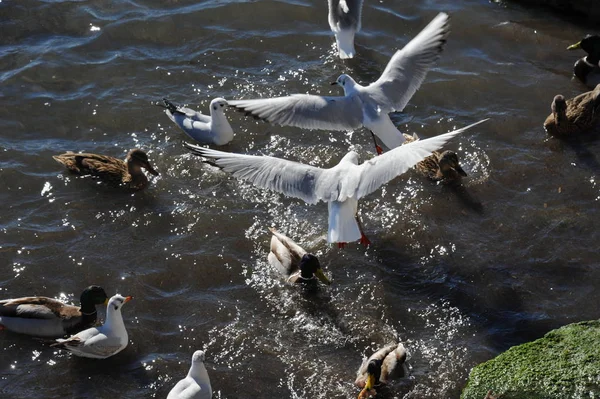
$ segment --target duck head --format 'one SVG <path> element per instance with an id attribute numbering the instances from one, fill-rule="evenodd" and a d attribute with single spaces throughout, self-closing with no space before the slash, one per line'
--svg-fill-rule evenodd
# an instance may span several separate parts
<path id="1" fill-rule="evenodd" d="M 585 51 L 589 56 L 588 60 L 590 63 L 597 64 L 600 62 L 600 36 L 596 35 L 588 35 L 583 39 L 579 42 L 572 45 L 567 48 L 569 50 L 581 49 Z"/>
<path id="2" fill-rule="evenodd" d="M 440 171 L 444 177 L 449 177 L 454 178 L 458 176 L 467 176 L 466 172 L 462 168 L 459 163 L 457 154 L 455 152 L 447 150 L 442 153 L 439 160 Z"/>
<path id="3" fill-rule="evenodd" d="M 375 394 L 375 385 L 379 384 L 379 380 L 381 373 L 382 360 L 373 359 L 368 363 L 367 370 L 367 377 L 364 388 L 359 394 L 358 399 L 361 399 L 371 395 Z"/>
<path id="4" fill-rule="evenodd" d="M 82 313 L 87 314 L 96 313 L 96 307 L 94 306 L 104 304 L 105 306 L 108 302 L 108 297 L 106 293 L 102 287 L 93 285 L 86 288 L 82 293 L 80 297 L 80 305 Z"/>
<path id="5" fill-rule="evenodd" d="M 556 95 L 553 100 L 551 105 L 551 109 L 554 119 L 555 123 L 557 127 L 561 125 L 566 119 L 566 113 L 567 107 L 565 98 L 561 95 Z"/>
<path id="6" fill-rule="evenodd" d="M 317 257 L 311 254 L 305 254 L 300 261 L 299 267 L 301 272 L 301 276 L 305 279 L 312 279 L 314 275 L 322 282 L 327 285 L 331 285 L 331 282 L 325 275 L 319 261 Z"/>
<path id="7" fill-rule="evenodd" d="M 144 168 L 150 173 L 155 176 L 159 174 L 152 166 L 148 158 L 147 154 L 143 151 L 139 149 L 132 149 L 128 154 L 126 160 L 130 173 L 133 171 L 139 171 L 140 168 Z"/>

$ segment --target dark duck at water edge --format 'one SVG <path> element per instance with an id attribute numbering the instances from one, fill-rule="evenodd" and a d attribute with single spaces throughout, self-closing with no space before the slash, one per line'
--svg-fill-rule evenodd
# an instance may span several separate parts
<path id="1" fill-rule="evenodd" d="M 579 42 L 568 47 L 568 50 L 583 49 L 588 55 L 577 60 L 574 66 L 574 75 L 583 83 L 590 88 L 593 88 L 600 84 L 600 36 L 596 35 L 589 35 Z"/>
<path id="2" fill-rule="evenodd" d="M 300 283 L 315 283 L 317 278 L 326 285 L 332 284 L 325 275 L 317 257 L 310 254 L 288 237 L 273 228 L 269 228 L 273 235 L 271 239 L 270 248 L 268 259 L 269 264 L 276 269 L 286 282 L 293 284 Z"/>
<path id="3" fill-rule="evenodd" d="M 68 152 L 60 155 L 52 156 L 56 161 L 62 164 L 72 172 L 81 175 L 90 175 L 95 177 L 104 182 L 117 186 L 138 190 L 144 189 L 148 184 L 148 179 L 142 170 L 143 168 L 153 175 L 158 175 L 158 173 L 152 166 L 146 153 L 139 149 L 132 149 L 128 154 L 125 161 L 109 156 L 90 153 L 78 153 Z"/>
<path id="4" fill-rule="evenodd" d="M 544 127 L 549 134 L 560 137 L 565 137 L 574 136 L 585 133 L 597 133 L 600 129 L 600 84 L 593 90 L 579 95 L 571 99 L 566 99 L 561 95 L 555 96 L 551 105 L 551 113 L 546 119 L 544 123 Z"/>
<path id="5" fill-rule="evenodd" d="M 89 286 L 82 293 L 80 297 L 80 306 L 68 305 L 56 299 L 38 296 L 0 300 L 0 329 L 33 336 L 54 338 L 79 332 L 93 325 L 97 319 L 96 305 L 107 304 L 108 298 L 104 289 L 98 286 Z"/>

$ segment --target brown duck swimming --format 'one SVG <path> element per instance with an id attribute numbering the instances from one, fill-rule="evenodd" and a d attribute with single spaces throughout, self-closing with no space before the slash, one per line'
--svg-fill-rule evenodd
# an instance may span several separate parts
<path id="1" fill-rule="evenodd" d="M 90 286 L 81 293 L 79 306 L 68 305 L 56 299 L 39 296 L 0 300 L 0 330 L 6 330 L 18 333 L 41 337 L 61 337 L 68 334 L 74 334 L 91 326 L 96 322 L 97 316 L 96 305 L 107 304 L 108 298 L 104 290 L 98 286 Z"/>
<path id="2" fill-rule="evenodd" d="M 442 181 L 445 183 L 461 181 L 459 180 L 464 176 L 468 176 L 459 164 L 458 155 L 453 151 L 447 150 L 442 152 L 435 151 L 429 156 L 418 163 L 415 168 L 419 173 L 433 181 Z M 404 134 L 406 144 L 420 139 L 416 134 L 411 135 Z"/>
<path id="3" fill-rule="evenodd" d="M 69 152 L 59 155 L 53 156 L 54 159 L 68 168 L 72 172 L 82 175 L 91 175 L 96 177 L 103 181 L 113 185 L 122 186 L 137 190 L 145 189 L 149 181 L 141 169 L 144 168 L 150 173 L 158 176 L 158 172 L 151 165 L 145 152 L 139 149 L 133 149 L 128 154 L 125 161 L 109 156 L 87 153 L 77 153 Z"/>
<path id="4" fill-rule="evenodd" d="M 568 47 L 568 50 L 583 49 L 588 55 L 579 59 L 574 65 L 574 75 L 583 83 L 590 88 L 593 88 L 600 83 L 600 36 L 596 35 L 589 35 L 579 42 Z"/>
<path id="5" fill-rule="evenodd" d="M 357 399 L 362 399 L 376 394 L 376 388 L 381 384 L 387 384 L 390 380 L 404 377 L 405 373 L 404 365 L 407 355 L 405 348 L 401 343 L 386 346 L 379 350 L 363 362 L 357 373 L 357 377 L 355 381 L 356 386 L 362 389 Z"/>
<path id="6" fill-rule="evenodd" d="M 548 133 L 557 136 L 570 136 L 582 133 L 596 131 L 596 128 L 600 127 L 600 84 L 593 90 L 582 94 L 567 100 L 561 95 L 556 95 L 553 100 L 551 107 L 552 112 L 546 119 L 544 126 Z"/>

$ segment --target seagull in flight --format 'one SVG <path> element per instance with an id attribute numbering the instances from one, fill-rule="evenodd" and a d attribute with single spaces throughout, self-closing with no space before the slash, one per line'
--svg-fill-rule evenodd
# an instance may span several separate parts
<path id="1" fill-rule="evenodd" d="M 292 126 L 309 129 L 334 130 L 352 130 L 364 126 L 375 135 L 390 149 L 400 146 L 404 141 L 404 137 L 394 125 L 389 117 L 390 112 L 402 111 L 424 80 L 428 71 L 438 59 L 449 34 L 449 15 L 440 13 L 412 40 L 402 49 L 394 54 L 379 79 L 367 86 L 362 86 L 347 74 L 341 74 L 333 84 L 341 85 L 344 91 L 344 96 L 324 96 L 305 94 L 294 94 L 290 96 L 259 99 L 235 100 L 229 101 L 228 105 L 255 117 L 266 121 L 284 126 Z M 373 136 L 378 154 L 383 153 Z"/>
<path id="2" fill-rule="evenodd" d="M 246 180 L 258 187 L 278 192 L 291 197 L 299 198 L 310 204 L 315 204 L 320 201 L 327 202 L 329 215 L 327 241 L 343 247 L 345 243 L 359 240 L 366 245 L 370 243 L 363 232 L 357 217 L 358 200 L 373 192 L 397 176 L 402 174 L 455 136 L 485 121 L 484 120 L 451 132 L 430 138 L 413 142 L 396 148 L 361 164 L 358 163 L 358 154 L 352 151 L 345 155 L 338 164 L 329 169 L 325 169 L 270 156 L 257 156 L 223 152 L 185 143 L 185 147 L 194 154 L 206 158 L 206 162 L 216 166 L 240 179 Z"/>

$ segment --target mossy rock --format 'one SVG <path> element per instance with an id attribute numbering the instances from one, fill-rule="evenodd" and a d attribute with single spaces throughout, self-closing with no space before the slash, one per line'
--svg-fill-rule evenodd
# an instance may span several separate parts
<path id="1" fill-rule="evenodd" d="M 600 320 L 571 324 L 550 332 L 538 340 L 513 347 L 495 358 L 477 366 L 471 371 L 467 384 L 462 393 L 461 399 L 484 399 L 488 390 L 492 390 L 494 394 L 502 399 L 545 399 L 600 398 Z"/>

